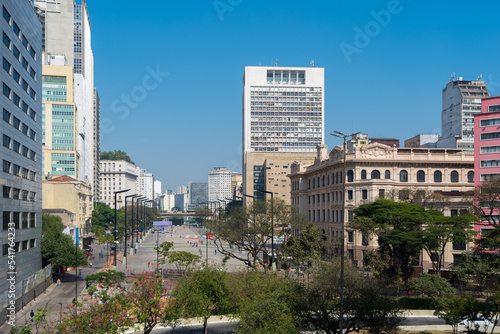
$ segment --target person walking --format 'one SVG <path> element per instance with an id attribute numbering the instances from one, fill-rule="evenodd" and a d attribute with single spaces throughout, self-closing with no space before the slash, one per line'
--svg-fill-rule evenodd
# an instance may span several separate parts
<path id="1" fill-rule="evenodd" d="M 60 278 L 58 278 L 57 281 L 57 285 L 60 286 L 61 282 Z"/>
<path id="2" fill-rule="evenodd" d="M 30 313 L 31 321 L 32 323 L 34 320 L 34 318 L 35 314 L 33 310 L 32 309 Z"/>

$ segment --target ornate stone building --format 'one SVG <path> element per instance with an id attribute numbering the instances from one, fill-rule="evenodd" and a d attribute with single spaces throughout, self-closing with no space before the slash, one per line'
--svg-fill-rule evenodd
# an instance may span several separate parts
<path id="1" fill-rule="evenodd" d="M 303 164 L 296 162 L 291 166 L 291 202 L 331 240 L 333 246 L 340 237 L 342 220 L 346 219 L 346 231 L 345 235 L 346 255 L 357 265 L 363 264 L 365 252 L 376 249 L 378 245 L 376 240 L 349 229 L 349 224 L 353 219 L 353 209 L 362 204 L 371 202 L 379 198 L 387 198 L 399 201 L 410 201 L 424 204 L 428 207 L 442 211 L 446 215 L 456 215 L 470 209 L 471 200 L 462 194 L 474 189 L 474 156 L 457 149 L 397 148 L 378 143 L 374 143 L 358 148 L 346 154 L 346 189 L 343 195 L 342 188 L 344 179 L 343 170 L 343 147 L 336 147 L 329 152 L 326 146 L 318 146 L 317 159 L 311 164 Z M 448 245 L 445 260 L 445 267 L 458 258 L 461 253 L 473 245 Z M 426 254 L 422 254 L 418 265 L 428 271 L 432 266 Z M 343 199 L 345 195 L 345 213 L 343 209 Z"/>

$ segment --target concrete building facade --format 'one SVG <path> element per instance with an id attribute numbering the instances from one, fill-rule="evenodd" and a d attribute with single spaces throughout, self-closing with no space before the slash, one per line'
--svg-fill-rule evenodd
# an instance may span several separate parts
<path id="1" fill-rule="evenodd" d="M 324 143 L 324 68 L 247 66 L 244 71 L 243 84 L 243 180 L 242 190 L 245 194 L 261 198 L 265 198 L 264 194 L 257 191 L 263 187 L 268 191 L 275 191 L 266 188 L 267 184 L 263 185 L 260 175 L 265 161 L 271 166 L 270 156 L 279 157 L 282 164 L 288 159 L 286 163 L 290 164 L 299 156 L 313 159 L 315 152 L 315 147 Z"/>
<path id="2" fill-rule="evenodd" d="M 0 100 L 3 111 L 3 119 L 0 123 L 2 142 L 0 149 L 0 159 L 2 163 L 1 181 L 2 193 L 0 204 L 2 227 L 0 242 L 2 249 L 0 260 L 0 317 L 3 322 L 6 318 L 6 308 L 9 303 L 16 303 L 16 310 L 20 309 L 22 296 L 31 294 L 39 282 L 34 274 L 41 269 L 42 203 L 42 61 L 42 30 L 31 2 L 27 0 L 0 0 L 0 9 L 2 13 L 0 24 L 3 36 L 3 42 L 0 46 L 3 60 L 3 69 L 0 74 L 2 89 Z M 12 289 L 7 277 L 15 276 Z"/>
<path id="3" fill-rule="evenodd" d="M 79 137 L 78 134 L 78 125 L 77 108 L 74 101 L 73 68 L 67 65 L 63 56 L 48 56 L 45 62 L 48 65 L 43 65 L 43 95 L 42 118 L 43 172 L 44 178 L 49 179 L 55 176 L 67 175 L 78 180 L 80 173 L 79 153 L 77 149 Z"/>
<path id="4" fill-rule="evenodd" d="M 353 219 L 353 210 L 362 204 L 371 202 L 379 198 L 387 198 L 399 201 L 405 201 L 428 197 L 434 193 L 447 194 L 457 194 L 474 190 L 474 156 L 458 149 L 420 149 L 396 148 L 377 143 L 357 148 L 352 152 L 347 151 L 347 174 L 343 177 L 343 147 L 336 147 L 329 153 L 325 145 L 318 147 L 318 155 L 313 163 L 306 164 L 294 163 L 291 167 L 290 179 L 292 184 L 291 202 L 331 240 L 338 240 L 340 236 L 342 221 L 346 221 L 346 253 L 357 264 L 363 263 L 365 251 L 377 249 L 377 241 L 365 238 L 360 234 L 349 229 L 349 224 Z M 446 215 L 453 215 L 470 208 L 470 199 L 464 201 L 454 196 L 448 205 L 436 207 Z M 455 254 L 461 254 L 464 250 L 454 250 L 450 244 L 445 260 L 445 267 L 454 262 Z M 420 264 L 426 270 L 430 270 L 430 263 L 427 255 L 422 254 Z M 342 191 L 344 179 L 347 181 L 345 195 Z M 345 196 L 345 213 L 342 205 Z M 466 249 L 471 249 L 472 245 L 467 245 Z"/>
<path id="5" fill-rule="evenodd" d="M 466 149 L 473 152 L 474 148 L 474 115 L 481 112 L 481 100 L 489 95 L 485 81 L 480 80 L 472 81 L 463 80 L 461 76 L 457 80 L 453 79 L 448 82 L 442 93 L 442 123 L 441 138 L 437 143 L 437 147 L 442 148 L 451 148 Z"/>
<path id="6" fill-rule="evenodd" d="M 211 201 L 223 200 L 227 202 L 226 199 L 231 197 L 231 186 L 232 172 L 228 170 L 224 167 L 216 167 L 208 173 L 208 200 Z"/>
<path id="7" fill-rule="evenodd" d="M 114 192 L 121 190 L 130 189 L 129 192 L 117 194 L 117 208 L 120 208 L 124 206 L 125 196 L 133 194 L 138 194 L 137 183 L 138 176 L 137 171 L 137 167 L 133 164 L 123 160 L 113 161 L 115 160 L 100 160 L 100 173 L 102 193 L 100 197 L 102 202 L 108 205 L 112 208 L 114 208 Z"/>
<path id="8" fill-rule="evenodd" d="M 93 191 L 94 201 L 100 201 L 101 188 L 100 181 L 100 127 L 100 100 L 99 95 L 97 89 L 94 89 L 94 114 L 93 125 L 94 147 L 93 180 L 94 182 L 93 187 Z"/>
<path id="9" fill-rule="evenodd" d="M 437 142 L 439 139 L 439 135 L 437 134 L 419 134 L 417 135 L 404 141 L 404 147 L 407 148 L 418 148 L 433 145 L 435 146 Z M 435 147 L 427 147 L 430 148 L 437 148 Z"/>

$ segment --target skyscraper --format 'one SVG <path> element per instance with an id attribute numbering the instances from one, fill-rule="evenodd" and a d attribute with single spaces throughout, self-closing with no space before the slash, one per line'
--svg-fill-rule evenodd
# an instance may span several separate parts
<path id="1" fill-rule="evenodd" d="M 0 130 L 3 144 L 0 148 L 0 159 L 2 163 L 2 196 L 0 200 L 0 209 L 2 217 L 2 231 L 0 235 L 2 254 L 0 261 L 0 300 L 1 307 L 0 315 L 3 322 L 6 318 L 6 305 L 17 304 L 16 310 L 20 310 L 21 298 L 26 294 L 25 303 L 30 300 L 36 279 L 35 273 L 41 268 L 42 199 L 42 30 L 30 0 L 0 0 L 2 15 L 0 19 L 0 28 L 3 33 L 3 42 L 0 46 L 3 60 L 3 69 L 0 74 L 3 93 L 0 97 L 3 113 L 3 120 L 0 124 Z"/>
<path id="2" fill-rule="evenodd" d="M 94 114 L 93 125 L 94 147 L 94 168 L 93 179 L 94 183 L 92 188 L 94 197 L 94 201 L 100 201 L 101 188 L 100 181 L 100 127 L 100 100 L 99 95 L 97 89 L 94 89 Z"/>
<path id="3" fill-rule="evenodd" d="M 94 137 L 94 122 L 95 118 L 94 97 L 94 62 L 91 44 L 90 22 L 85 0 L 79 4 L 72 0 L 49 1 L 45 0 L 34 1 L 43 30 L 43 53 L 52 56 L 64 56 L 67 61 L 67 65 L 73 68 L 74 92 L 74 99 L 77 110 L 77 122 L 78 126 L 76 147 L 80 157 L 79 164 L 79 179 L 91 184 L 93 189 L 97 188 L 94 183 L 95 163 L 94 157 L 96 148 Z"/>
<path id="4" fill-rule="evenodd" d="M 480 80 L 472 81 L 467 81 L 459 76 L 457 80 L 453 79 L 448 82 L 442 93 L 442 139 L 437 142 L 437 147 L 442 148 L 456 148 L 468 150 L 472 152 L 474 149 L 474 115 L 481 112 L 481 100 L 489 95 L 485 81 Z"/>
<path id="5" fill-rule="evenodd" d="M 273 192 L 276 196 L 288 202 L 290 201 L 290 182 L 286 176 L 289 172 L 289 166 L 295 161 L 314 160 L 317 146 L 324 142 L 324 69 L 313 67 L 308 68 L 300 67 L 245 67 L 243 82 L 243 193 L 265 199 L 264 193 L 257 191 L 261 189 Z"/>
<path id="6" fill-rule="evenodd" d="M 215 201 L 219 200 L 226 201 L 226 198 L 231 198 L 231 187 L 232 173 L 224 167 L 216 167 L 208 173 L 208 201 Z"/>

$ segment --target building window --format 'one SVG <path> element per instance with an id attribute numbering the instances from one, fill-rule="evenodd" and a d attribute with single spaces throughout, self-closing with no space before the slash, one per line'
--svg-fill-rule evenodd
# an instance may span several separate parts
<path id="1" fill-rule="evenodd" d="M 423 170 L 419 170 L 418 172 L 417 170 L 417 182 L 425 182 L 425 172 Z"/>
<path id="2" fill-rule="evenodd" d="M 4 134 L 3 137 L 3 146 L 9 149 L 10 149 L 11 145 L 11 138 L 8 136 Z"/>
<path id="3" fill-rule="evenodd" d="M 450 175 L 451 182 L 455 183 L 459 182 L 459 173 L 456 171 L 452 171 Z"/>
<path id="4" fill-rule="evenodd" d="M 442 175 L 441 171 L 435 171 L 434 174 L 434 182 L 442 182 Z"/>
<path id="5" fill-rule="evenodd" d="M 380 172 L 377 170 L 373 170 L 371 173 L 371 179 L 380 179 Z"/>
<path id="6" fill-rule="evenodd" d="M 10 87 L 8 87 L 4 82 L 3 87 L 3 95 L 9 99 L 11 99 L 11 91 Z"/>
<path id="7" fill-rule="evenodd" d="M 16 36 L 19 38 L 20 34 L 20 29 L 18 25 L 17 25 L 15 21 L 13 23 L 13 30 Z"/>
<path id="8" fill-rule="evenodd" d="M 12 172 L 10 171 L 11 167 L 11 163 L 9 161 L 3 160 L 3 172 L 8 173 Z"/>
<path id="9" fill-rule="evenodd" d="M 11 187 L 5 186 L 3 186 L 3 198 L 10 198 L 10 195 Z"/>
<path id="10" fill-rule="evenodd" d="M 343 172 L 340 172 L 339 175 L 340 175 L 339 178 L 339 183 L 343 183 L 344 182 L 343 179 Z"/>
<path id="11" fill-rule="evenodd" d="M 362 191 L 362 199 L 368 199 L 368 190 L 364 189 Z"/>
<path id="12" fill-rule="evenodd" d="M 400 182 L 408 182 L 408 172 L 406 170 L 402 170 L 401 172 L 400 170 Z"/>
<path id="13" fill-rule="evenodd" d="M 390 179 L 391 177 L 391 172 L 388 170 L 386 170 L 385 173 L 385 179 Z"/>
<path id="14" fill-rule="evenodd" d="M 348 200 L 352 200 L 353 198 L 353 190 L 348 190 Z"/>
<path id="15" fill-rule="evenodd" d="M 494 132 L 490 133 L 482 133 L 480 136 L 480 140 L 488 140 L 499 139 L 500 137 L 500 132 Z"/>
<path id="16" fill-rule="evenodd" d="M 361 173 L 361 179 L 364 180 L 368 177 L 367 176 L 366 170 L 362 170 Z"/>
<path id="17" fill-rule="evenodd" d="M 385 189 L 379 189 L 379 198 L 385 198 Z"/>
<path id="18" fill-rule="evenodd" d="M 468 183 L 474 183 L 474 173 L 473 171 L 470 171 L 467 173 Z"/>
<path id="19" fill-rule="evenodd" d="M 3 68 L 10 76 L 11 70 L 11 65 L 4 57 L 3 59 Z"/>
<path id="20" fill-rule="evenodd" d="M 9 37 L 4 33 L 6 32 L 3 32 L 3 42 L 6 47 L 10 50 L 11 48 L 11 41 Z"/>
<path id="21" fill-rule="evenodd" d="M 354 232 L 352 231 L 348 231 L 348 242 L 352 243 L 353 241 L 354 243 Z"/>
<path id="22" fill-rule="evenodd" d="M 323 188 L 326 184 L 325 175 L 324 177 L 323 175 L 322 182 Z"/>
<path id="23" fill-rule="evenodd" d="M 398 196 L 400 200 L 408 200 L 409 198 L 410 193 L 409 190 L 400 190 Z"/>
<path id="24" fill-rule="evenodd" d="M 10 124 L 11 120 L 11 113 L 4 109 L 3 110 L 3 120 L 8 123 Z"/>
<path id="25" fill-rule="evenodd" d="M 3 230 L 8 230 L 9 226 L 9 224 L 11 221 L 11 216 L 10 212 L 6 211 L 3 211 Z"/>
<path id="26" fill-rule="evenodd" d="M 10 25 L 11 23 L 11 16 L 9 12 L 7 11 L 5 7 L 3 7 L 3 16 L 6 22 Z"/>
<path id="27" fill-rule="evenodd" d="M 347 173 L 348 182 L 353 182 L 354 176 L 354 174 L 352 170 L 349 170 Z"/>
<path id="28" fill-rule="evenodd" d="M 362 244 L 363 246 L 367 246 L 369 245 L 369 241 L 368 234 L 364 233 L 362 235 Z"/>

